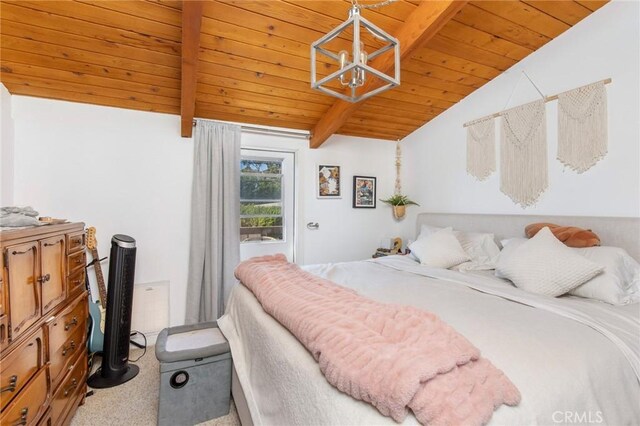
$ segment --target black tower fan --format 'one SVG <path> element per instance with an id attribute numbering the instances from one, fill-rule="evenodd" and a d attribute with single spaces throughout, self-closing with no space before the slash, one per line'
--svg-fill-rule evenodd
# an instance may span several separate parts
<path id="1" fill-rule="evenodd" d="M 129 348 L 130 338 L 136 252 L 136 244 L 134 239 L 126 235 L 117 234 L 113 236 L 110 257 L 109 273 L 104 342 L 104 349 L 101 367 L 88 380 L 88 385 L 94 388 L 107 388 L 121 384 L 135 377 L 139 371 L 139 367 L 129 363 Z"/>

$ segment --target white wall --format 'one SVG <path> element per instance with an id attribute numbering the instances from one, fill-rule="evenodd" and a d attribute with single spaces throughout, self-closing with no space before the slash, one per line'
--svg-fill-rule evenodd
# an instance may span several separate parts
<path id="1" fill-rule="evenodd" d="M 2 83 L 0 83 L 0 178 L 0 206 L 9 206 L 13 204 L 14 157 L 14 127 L 11 108 L 11 95 Z"/>
<path id="2" fill-rule="evenodd" d="M 420 211 L 474 213 L 535 214 L 614 216 L 640 216 L 640 77 L 640 3 L 635 1 L 614 1 L 593 14 L 513 67 L 509 71 L 484 86 L 403 140 L 405 188 L 407 193 L 421 203 L 421 208 L 409 210 L 411 215 L 404 222 L 406 235 L 414 233 L 415 214 Z M 462 123 L 502 110 L 524 69 L 543 92 L 550 95 L 610 77 L 614 82 L 607 86 L 609 114 L 609 154 L 590 170 L 580 175 L 566 169 L 556 160 L 557 136 L 557 102 L 547 103 L 547 117 L 549 164 L 549 187 L 535 206 L 524 210 L 499 191 L 499 170 L 483 183 L 466 174 L 466 133 Z M 523 76 L 508 106 L 513 106 L 539 99 L 539 95 Z"/>
<path id="3" fill-rule="evenodd" d="M 15 163 L 15 204 L 31 205 L 45 215 L 82 221 L 97 228 L 100 255 L 107 256 L 110 248 L 110 237 L 116 233 L 130 234 L 138 241 L 136 279 L 138 283 L 170 280 L 171 324 L 182 324 L 184 313 L 188 255 L 193 141 L 179 137 L 179 117 L 168 115 L 17 96 L 12 96 L 16 140 Z M 284 148 L 297 151 L 300 181 L 298 263 L 313 263 L 361 259 L 371 256 L 382 237 L 392 236 L 398 231 L 389 207 L 380 203 L 375 210 L 351 209 L 351 179 L 354 174 L 378 176 L 379 198 L 392 194 L 394 179 L 394 144 L 386 141 L 335 136 L 319 150 L 309 150 L 307 141 L 244 134 L 243 146 Z M 313 189 L 315 184 L 314 165 L 322 161 L 340 163 L 343 167 L 343 198 L 339 200 L 317 200 Z M 320 231 L 308 231 L 304 225 L 310 221 L 320 222 Z"/>
<path id="4" fill-rule="evenodd" d="M 131 235 L 137 242 L 136 281 L 141 283 L 167 280 L 171 282 L 172 324 L 183 320 L 189 244 L 189 212 L 192 160 L 192 142 L 179 137 L 179 117 L 175 116 L 17 96 L 12 96 L 15 124 L 15 205 L 31 205 L 43 215 L 84 222 L 96 227 L 100 256 L 109 256 L 111 235 L 118 233 Z"/>

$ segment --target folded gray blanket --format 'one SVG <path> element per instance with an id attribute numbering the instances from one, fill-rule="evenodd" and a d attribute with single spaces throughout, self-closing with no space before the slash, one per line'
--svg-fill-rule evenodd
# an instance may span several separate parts
<path id="1" fill-rule="evenodd" d="M 4 207 L 0 208 L 0 227 L 15 227 L 38 226 L 42 225 L 42 224 L 37 217 L 39 213 L 29 206 L 25 207 Z"/>

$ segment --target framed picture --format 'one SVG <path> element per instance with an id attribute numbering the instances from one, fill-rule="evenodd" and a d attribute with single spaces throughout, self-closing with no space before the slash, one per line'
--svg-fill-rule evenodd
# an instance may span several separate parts
<path id="1" fill-rule="evenodd" d="M 358 176 L 353 176 L 353 208 L 376 208 L 376 177 Z"/>
<path id="2" fill-rule="evenodd" d="M 337 165 L 318 164 L 316 169 L 317 185 L 317 198 L 324 199 L 341 198 L 341 167 Z"/>

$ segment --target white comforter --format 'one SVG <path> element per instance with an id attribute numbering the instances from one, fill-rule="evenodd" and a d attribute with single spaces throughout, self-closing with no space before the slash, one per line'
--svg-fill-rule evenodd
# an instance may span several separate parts
<path id="1" fill-rule="evenodd" d="M 581 299 L 551 299 L 525 293 L 505 282 L 487 274 L 470 274 L 425 268 L 405 257 L 388 257 L 379 260 L 310 266 L 307 270 L 353 289 L 375 300 L 412 305 L 435 313 L 469 339 L 495 365 L 504 371 L 522 393 L 522 403 L 517 407 L 502 406 L 494 414 L 491 424 L 515 425 L 590 424 L 629 425 L 640 424 L 640 385 L 636 373 L 639 369 L 640 309 L 638 304 L 622 307 L 616 307 Z M 218 323 L 230 343 L 238 378 L 244 390 L 254 423 L 260 425 L 321 424 L 325 425 L 394 424 L 393 420 L 379 414 L 375 408 L 338 391 L 325 380 L 313 358 L 290 333 L 265 312 L 249 290 L 239 284 L 233 291 L 225 314 Z M 416 424 L 415 417 L 409 416 L 404 424 Z"/>

